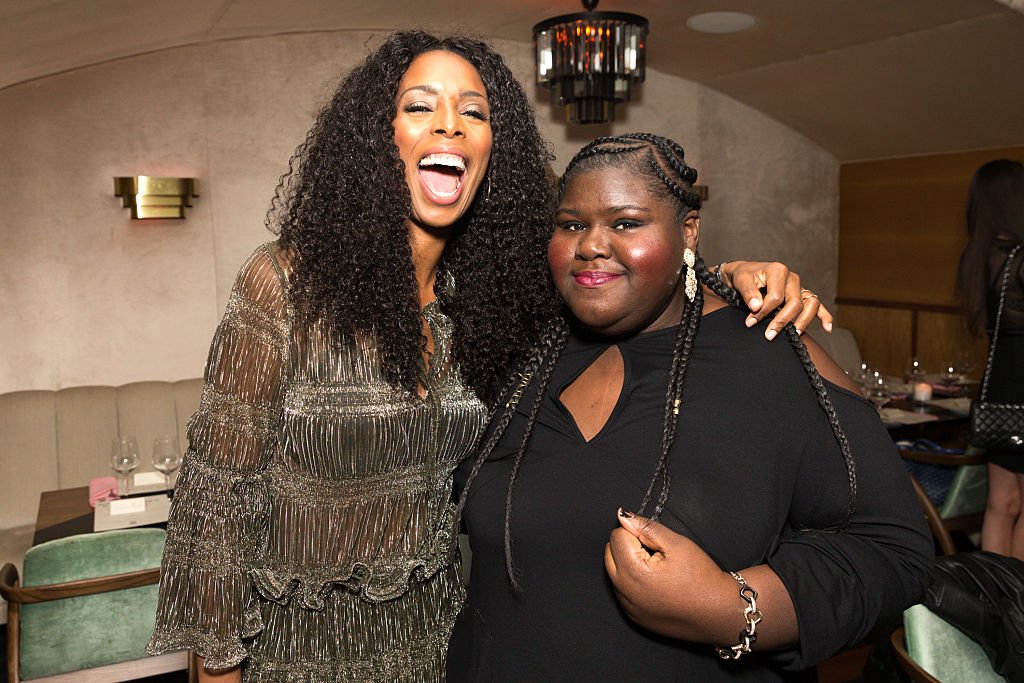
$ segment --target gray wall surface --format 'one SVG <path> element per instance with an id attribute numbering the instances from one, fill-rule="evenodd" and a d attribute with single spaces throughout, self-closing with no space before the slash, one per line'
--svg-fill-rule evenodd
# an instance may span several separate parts
<path id="1" fill-rule="evenodd" d="M 208 345 L 239 265 L 256 246 L 272 237 L 262 223 L 277 181 L 315 114 L 341 77 L 384 34 L 361 32 L 323 32 L 217 42 L 119 59 L 0 90 L 0 241 L 0 392 L 195 377 L 201 374 Z M 704 86 L 650 70 L 634 102 L 622 109 L 615 125 L 571 129 L 532 82 L 533 48 L 528 42 L 494 41 L 532 97 L 538 96 L 537 119 L 557 158 L 554 171 L 561 172 L 573 152 L 591 138 L 612 132 L 653 131 L 679 140 L 712 195 L 704 207 L 702 251 L 708 262 L 741 258 L 785 260 L 828 302 L 835 295 L 838 216 L 838 164 L 835 158 L 799 134 L 756 111 Z M 183 221 L 132 221 L 113 194 L 114 175 L 166 175 L 199 177 L 200 195 Z"/>

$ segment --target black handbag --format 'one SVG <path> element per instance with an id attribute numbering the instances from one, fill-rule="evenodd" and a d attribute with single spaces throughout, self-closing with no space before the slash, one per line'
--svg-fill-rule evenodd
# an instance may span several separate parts
<path id="1" fill-rule="evenodd" d="M 973 446 L 998 451 L 1024 452 L 1024 404 L 1014 403 L 995 403 L 986 400 L 988 385 L 992 369 L 993 361 L 1012 263 L 1022 245 L 1016 245 L 1010 253 L 1005 264 L 999 301 L 988 359 L 979 396 L 971 405 L 969 424 L 968 442 Z"/>

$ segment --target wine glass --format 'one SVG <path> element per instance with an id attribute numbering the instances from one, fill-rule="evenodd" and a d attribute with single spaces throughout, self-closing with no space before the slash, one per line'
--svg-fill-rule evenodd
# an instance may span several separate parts
<path id="1" fill-rule="evenodd" d="M 879 409 L 889 402 L 890 398 L 887 382 L 883 376 L 879 375 L 873 381 L 870 389 L 867 393 L 868 399 L 875 405 L 876 409 Z"/>
<path id="2" fill-rule="evenodd" d="M 860 387 L 866 392 L 870 389 L 872 378 L 872 370 L 867 362 L 861 362 L 859 369 L 855 377 L 855 380 Z"/>
<path id="3" fill-rule="evenodd" d="M 949 361 L 944 367 L 943 371 L 940 376 L 940 382 L 944 387 L 948 393 L 955 393 L 960 387 L 961 375 L 954 361 Z"/>
<path id="4" fill-rule="evenodd" d="M 128 489 L 128 476 L 138 465 L 139 461 L 137 444 L 133 436 L 124 435 L 112 438 L 110 462 L 111 467 L 118 475 L 118 492 L 123 495 Z"/>
<path id="5" fill-rule="evenodd" d="M 911 358 L 905 374 L 905 380 L 907 383 L 912 385 L 922 381 L 924 377 L 924 370 L 917 356 Z"/>
<path id="6" fill-rule="evenodd" d="M 862 386 L 865 395 L 870 396 L 872 392 L 880 385 L 884 386 L 887 390 L 887 383 L 884 376 L 880 370 L 874 369 L 870 369 L 869 374 Z"/>
<path id="7" fill-rule="evenodd" d="M 961 384 L 969 384 L 975 368 L 973 356 L 969 351 L 963 350 L 958 355 L 956 363 L 958 373 Z"/>
<path id="8" fill-rule="evenodd" d="M 171 489 L 170 479 L 170 475 L 180 467 L 181 459 L 174 436 L 164 435 L 156 438 L 153 445 L 152 460 L 153 464 L 156 469 L 164 474 L 166 487 L 167 489 Z"/>

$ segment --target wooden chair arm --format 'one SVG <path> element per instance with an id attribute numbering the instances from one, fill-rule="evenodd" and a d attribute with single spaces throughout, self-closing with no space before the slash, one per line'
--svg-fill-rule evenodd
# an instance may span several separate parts
<path id="1" fill-rule="evenodd" d="M 18 590 L 19 582 L 19 575 L 16 567 L 11 563 L 6 563 L 0 570 L 0 595 L 9 602 L 14 602 L 9 595 L 12 591 Z"/>
<path id="2" fill-rule="evenodd" d="M 0 594 L 10 603 L 29 604 L 107 592 L 159 583 L 160 569 L 154 568 L 113 575 L 38 586 L 18 587 L 18 578 L 17 571 L 11 564 L 7 564 L 0 571 Z M 8 566 L 13 573 L 13 577 L 9 580 Z"/>
<path id="3" fill-rule="evenodd" d="M 8 683 L 20 683 L 20 604 L 11 600 L 12 591 L 18 590 L 19 578 L 17 569 L 12 563 L 6 563 L 0 570 L 0 595 L 8 601 L 6 645 L 7 668 L 5 679 Z"/>
<path id="4" fill-rule="evenodd" d="M 896 654 L 896 658 L 900 665 L 914 683 L 942 683 L 930 674 L 924 669 L 910 656 L 905 647 L 905 631 L 902 626 L 892 634 L 890 638 L 891 643 Z"/>
<path id="5" fill-rule="evenodd" d="M 943 521 L 938 511 L 916 478 L 908 472 L 916 497 L 932 533 L 939 544 L 942 554 L 949 555 L 956 553 L 956 548 L 948 529 L 944 526 Z"/>
<path id="6" fill-rule="evenodd" d="M 985 464 L 988 461 L 985 455 L 950 454 L 898 449 L 899 454 L 902 458 L 913 461 L 929 464 L 951 466 L 961 466 Z"/>

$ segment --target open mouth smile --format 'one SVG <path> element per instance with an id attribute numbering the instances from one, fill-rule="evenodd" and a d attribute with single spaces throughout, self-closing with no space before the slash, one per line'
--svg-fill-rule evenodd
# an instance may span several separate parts
<path id="1" fill-rule="evenodd" d="M 429 197 L 437 204 L 446 205 L 455 203 L 460 196 L 466 171 L 466 159 L 458 154 L 446 152 L 428 154 L 419 161 L 417 168 L 421 182 Z"/>

